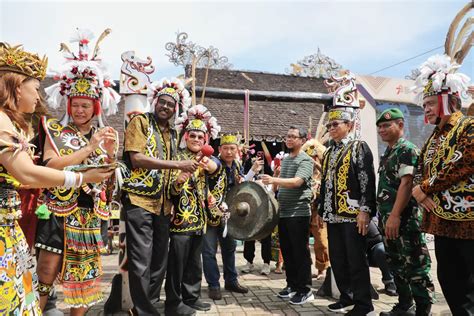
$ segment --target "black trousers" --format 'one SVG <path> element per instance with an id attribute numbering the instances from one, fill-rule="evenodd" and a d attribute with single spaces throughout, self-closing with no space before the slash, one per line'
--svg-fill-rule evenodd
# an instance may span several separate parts
<path id="1" fill-rule="evenodd" d="M 168 258 L 169 232 L 169 227 L 170 217 L 164 214 L 163 209 L 160 215 L 153 214 L 139 207 L 129 203 L 125 203 L 124 207 L 126 219 L 126 238 L 129 273 L 129 284 L 131 297 L 136 311 L 139 315 L 158 315 L 153 305 L 159 300 L 160 292 L 166 271 Z"/>
<path id="2" fill-rule="evenodd" d="M 435 253 L 437 261 L 437 273 L 439 282 L 443 293 L 451 311 L 454 316 L 474 315 L 474 240 L 466 240 L 435 236 Z"/>
<path id="3" fill-rule="evenodd" d="M 327 227 L 328 231 L 329 254 L 331 266 L 334 274 L 336 283 L 341 294 L 339 301 L 350 304 L 354 304 L 354 313 L 364 315 L 373 310 L 370 289 L 371 288 L 369 267 L 366 254 L 367 248 L 367 242 L 366 237 L 358 233 L 358 229 L 355 223 L 342 223 L 332 224 L 328 223 Z"/>
<path id="4" fill-rule="evenodd" d="M 269 264 L 271 260 L 271 233 L 270 235 L 260 241 L 261 243 L 261 255 L 264 262 L 265 263 Z M 244 246 L 244 257 L 248 262 L 253 263 L 253 261 L 255 257 L 255 242 L 257 241 L 252 240 L 254 241 L 245 241 Z"/>
<path id="5" fill-rule="evenodd" d="M 170 243 L 168 265 L 165 287 L 166 293 L 166 308 L 177 308 L 182 302 L 188 305 L 195 303 L 200 297 L 202 274 L 202 261 L 201 256 L 203 239 L 203 235 L 195 235 L 173 234 L 170 235 Z"/>
<path id="6" fill-rule="evenodd" d="M 311 289 L 307 286 L 311 284 L 311 267 L 312 263 L 308 246 L 309 238 L 309 232 L 310 216 L 302 217 L 280 218 L 278 226 L 280 247 L 285 265 L 286 277 L 287 285 L 294 291 L 305 294 Z"/>

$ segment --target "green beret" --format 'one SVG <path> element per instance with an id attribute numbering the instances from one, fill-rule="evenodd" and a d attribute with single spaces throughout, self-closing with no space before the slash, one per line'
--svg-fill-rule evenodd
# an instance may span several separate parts
<path id="1" fill-rule="evenodd" d="M 404 116 L 401 110 L 397 108 L 391 108 L 382 112 L 377 119 L 376 123 L 377 125 L 380 123 L 394 120 L 399 119 L 404 119 Z"/>

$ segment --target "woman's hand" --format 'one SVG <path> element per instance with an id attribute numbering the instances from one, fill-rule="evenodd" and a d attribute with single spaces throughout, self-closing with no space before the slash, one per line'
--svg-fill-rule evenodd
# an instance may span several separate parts
<path id="1" fill-rule="evenodd" d="M 83 183 L 99 183 L 111 177 L 114 172 L 114 169 L 106 168 L 93 168 L 83 172 Z"/>
<path id="2" fill-rule="evenodd" d="M 118 139 L 117 140 L 118 135 L 116 131 L 116 130 L 111 127 L 107 127 L 103 129 L 106 130 L 103 135 L 103 148 L 107 153 L 110 158 L 115 158 L 116 151 Z"/>
<path id="3" fill-rule="evenodd" d="M 113 157 L 115 153 L 116 143 L 116 131 L 111 127 L 106 127 L 102 129 L 93 134 L 89 143 L 90 148 L 94 151 L 99 147 L 105 151 L 106 151 L 109 157 Z"/>

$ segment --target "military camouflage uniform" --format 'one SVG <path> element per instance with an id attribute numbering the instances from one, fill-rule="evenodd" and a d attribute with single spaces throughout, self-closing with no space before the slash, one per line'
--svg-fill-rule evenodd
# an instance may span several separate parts
<path id="1" fill-rule="evenodd" d="M 411 198 L 401 215 L 401 221 L 398 238 L 393 240 L 384 239 L 387 256 L 387 261 L 393 274 L 399 296 L 399 302 L 405 306 L 410 306 L 414 298 L 417 307 L 428 306 L 434 302 L 434 286 L 430 275 L 431 261 L 424 234 L 420 229 L 422 217 L 415 200 Z M 392 148 L 387 148 L 380 161 L 379 174 L 379 181 L 377 199 L 377 205 L 380 218 L 380 224 L 385 237 L 385 225 L 394 205 L 401 179 L 405 175 L 412 175 L 418 160 L 419 150 L 415 145 L 401 137 Z"/>

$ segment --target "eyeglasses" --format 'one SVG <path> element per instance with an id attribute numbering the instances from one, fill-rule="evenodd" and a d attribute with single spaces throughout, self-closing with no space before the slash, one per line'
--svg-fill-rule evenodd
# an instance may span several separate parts
<path id="1" fill-rule="evenodd" d="M 174 109 L 176 104 L 174 101 L 168 101 L 164 99 L 159 99 L 158 102 L 159 105 L 163 107 L 165 107 L 169 109 Z"/>
<path id="2" fill-rule="evenodd" d="M 289 139 L 295 139 L 302 138 L 300 136 L 292 135 L 286 135 L 286 138 Z"/>
<path id="3" fill-rule="evenodd" d="M 336 121 L 329 123 L 325 125 L 326 129 L 329 130 L 332 128 L 337 128 L 340 124 L 347 123 L 344 121 Z"/>
<path id="4" fill-rule="evenodd" d="M 189 139 L 205 140 L 204 139 L 206 138 L 202 135 L 196 134 L 190 134 L 188 135 Z"/>

